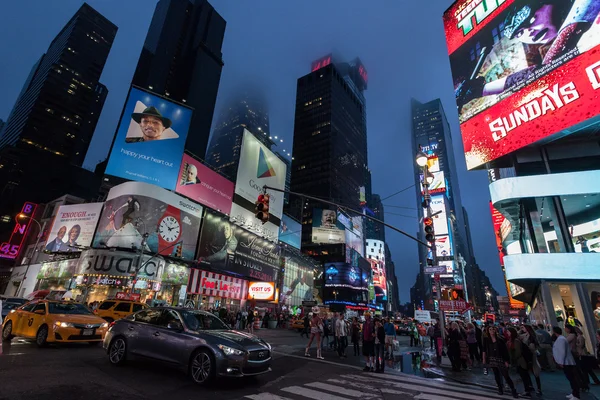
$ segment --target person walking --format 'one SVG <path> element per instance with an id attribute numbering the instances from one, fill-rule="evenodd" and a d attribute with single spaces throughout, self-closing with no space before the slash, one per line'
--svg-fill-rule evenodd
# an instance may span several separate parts
<path id="1" fill-rule="evenodd" d="M 388 317 L 384 325 L 385 337 L 385 344 L 386 352 L 389 358 L 393 360 L 394 340 L 397 339 L 395 326 Z"/>
<path id="2" fill-rule="evenodd" d="M 335 322 L 335 330 L 336 340 L 338 344 L 338 354 L 340 358 L 347 358 L 345 351 L 347 346 L 347 335 L 348 333 L 346 327 L 346 323 L 344 319 L 344 314 L 340 312 L 339 318 Z"/>
<path id="3" fill-rule="evenodd" d="M 580 328 L 569 325 L 565 325 L 565 331 L 568 333 L 567 340 L 569 342 L 570 348 L 576 363 L 580 378 L 581 386 L 584 391 L 589 390 L 590 380 L 590 376 L 597 386 L 600 382 L 593 370 L 594 363 L 590 364 L 589 359 L 589 355 L 585 343 L 585 338 Z"/>
<path id="4" fill-rule="evenodd" d="M 301 333 L 301 336 L 302 338 L 305 334 L 308 340 L 309 336 L 310 320 L 308 315 L 307 313 L 304 317 L 303 321 L 304 327 Z"/>
<path id="5" fill-rule="evenodd" d="M 427 329 L 427 335 L 430 339 L 430 350 L 433 350 L 434 348 L 434 336 L 435 330 L 432 322 L 428 328 Z"/>
<path id="6" fill-rule="evenodd" d="M 323 329 L 323 321 L 317 312 L 313 312 L 310 321 L 310 337 L 309 341 L 305 350 L 305 356 L 310 358 L 310 348 L 313 341 L 316 337 L 317 358 L 322 360 L 324 359 L 321 354 L 321 340 Z"/>
<path id="7" fill-rule="evenodd" d="M 369 312 L 365 312 L 365 320 L 363 324 L 362 334 L 363 346 L 363 355 L 365 359 L 366 364 L 364 370 L 366 372 L 374 372 L 375 343 L 374 343 L 376 335 L 375 327 L 374 322 Z"/>
<path id="8" fill-rule="evenodd" d="M 525 389 L 525 396 L 531 396 L 531 392 L 534 390 L 530 375 L 529 374 L 529 365 L 532 356 L 529 349 L 519 338 L 517 330 L 513 327 L 509 327 L 506 331 L 508 332 L 508 341 L 507 345 L 511 357 L 511 361 L 514 366 L 516 366 L 517 371 L 523 382 Z"/>
<path id="9" fill-rule="evenodd" d="M 249 333 L 252 334 L 254 333 L 254 326 L 255 318 L 255 314 L 254 310 L 250 309 L 248 312 L 248 321 L 247 328 Z"/>
<path id="10" fill-rule="evenodd" d="M 520 338 L 523 344 L 528 347 L 532 355 L 532 359 L 530 363 L 528 363 L 529 371 L 533 373 L 536 383 L 537 389 L 538 387 L 537 393 L 540 397 L 542 394 L 540 374 L 541 372 L 541 367 L 537 358 L 537 355 L 539 351 L 539 345 L 537 340 L 537 336 L 534 331 L 532 327 L 528 325 L 523 325 L 521 328 Z"/>
<path id="11" fill-rule="evenodd" d="M 385 329 L 380 319 L 375 319 L 375 330 L 376 334 L 375 339 L 375 353 L 376 373 L 384 373 L 385 361 L 384 353 L 385 351 L 385 340 L 386 336 L 385 333 Z"/>
<path id="12" fill-rule="evenodd" d="M 566 396 L 571 400 L 580 400 L 580 386 L 578 374 L 576 370 L 576 362 L 571 352 L 569 344 L 566 338 L 562 334 L 562 329 L 559 327 L 553 327 L 553 336 L 555 339 L 552 350 L 553 350 L 553 356 L 558 367 L 563 369 L 564 373 L 570 384 L 572 392 L 570 397 Z"/>
<path id="13" fill-rule="evenodd" d="M 351 329 L 351 340 L 353 344 L 354 354 L 354 356 L 360 356 L 360 325 L 359 325 L 357 317 L 354 317 L 352 322 Z"/>
<path id="14" fill-rule="evenodd" d="M 518 398 L 518 396 L 514 383 L 509 375 L 509 366 L 510 356 L 506 345 L 503 339 L 498 337 L 496 327 L 490 326 L 487 330 L 487 335 L 483 338 L 482 348 L 483 350 L 481 355 L 483 364 L 488 366 L 492 369 L 497 386 L 499 395 L 504 395 L 504 387 L 503 378 L 510 388 L 513 398 Z"/>
<path id="15" fill-rule="evenodd" d="M 543 324 L 538 324 L 535 333 L 538 341 L 540 354 L 541 358 L 546 360 L 548 369 L 554 372 L 556 369 L 556 365 L 552 353 L 552 337 L 545 328 Z"/>
<path id="16" fill-rule="evenodd" d="M 452 322 L 450 326 L 448 337 L 448 356 L 450 359 L 452 366 L 452 370 L 456 372 L 460 372 L 461 368 L 461 359 L 460 342 L 462 339 L 460 331 L 457 322 Z"/>
<path id="17" fill-rule="evenodd" d="M 477 333 L 475 327 L 472 323 L 468 323 L 466 327 L 467 343 L 469 350 L 469 354 L 471 365 L 473 365 L 475 361 L 481 362 L 477 340 Z"/>

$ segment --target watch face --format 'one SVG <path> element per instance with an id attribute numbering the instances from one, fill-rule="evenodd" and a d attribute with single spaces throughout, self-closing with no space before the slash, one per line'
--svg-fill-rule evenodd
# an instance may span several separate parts
<path id="1" fill-rule="evenodd" d="M 167 216 L 160 221 L 159 228 L 159 233 L 163 240 L 170 242 L 175 242 L 180 235 L 181 229 L 180 225 L 178 221 L 175 217 L 171 216 Z"/>

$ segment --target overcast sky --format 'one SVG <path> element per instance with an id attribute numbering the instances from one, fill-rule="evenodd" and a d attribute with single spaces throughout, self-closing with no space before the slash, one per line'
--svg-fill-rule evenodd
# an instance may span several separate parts
<path id="1" fill-rule="evenodd" d="M 424 102 L 441 97 L 451 126 L 463 200 L 469 216 L 477 261 L 490 277 L 495 288 L 505 295 L 489 211 L 489 197 L 487 177 L 484 171 L 466 172 L 441 15 L 451 4 L 452 0 L 378 0 L 366 2 L 359 0 L 254 0 L 212 0 L 211 3 L 227 22 L 223 51 L 224 66 L 217 104 L 217 112 L 228 94 L 248 80 L 253 80 L 263 85 L 270 104 L 271 133 L 285 139 L 282 148 L 289 152 L 293 133 L 296 80 L 310 71 L 310 63 L 334 49 L 346 59 L 360 57 L 369 74 L 369 87 L 366 91 L 369 159 L 373 180 L 373 192 L 385 197 L 413 184 L 413 155 L 410 146 L 410 97 Z M 6 119 L 33 64 L 45 51 L 53 38 L 82 4 L 81 0 L 20 0 L 1 2 L 0 11 L 0 118 Z M 106 157 L 155 6 L 156 0 L 90 0 L 89 4 L 118 26 L 118 32 L 101 79 L 110 91 L 87 156 L 85 166 L 90 168 Z M 409 292 L 418 271 L 417 245 L 412 241 L 388 229 L 386 236 L 396 265 L 402 303 L 410 300 Z M 386 208 L 385 221 L 415 235 L 418 229 L 415 194 L 413 188 L 384 202 L 384 204 L 409 208 Z"/>

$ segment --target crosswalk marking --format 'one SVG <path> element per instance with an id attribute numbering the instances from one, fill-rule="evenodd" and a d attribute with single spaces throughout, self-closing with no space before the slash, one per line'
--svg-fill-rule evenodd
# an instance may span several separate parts
<path id="1" fill-rule="evenodd" d="M 506 399 L 482 388 L 469 386 L 406 375 L 399 375 L 366 373 L 364 374 L 343 374 L 327 379 L 318 380 L 300 385 L 295 385 L 277 389 L 272 388 L 273 393 L 263 392 L 259 394 L 245 396 L 247 399 L 256 400 L 359 400 L 381 400 L 382 396 L 389 395 L 400 398 L 412 398 L 418 400 L 487 400 Z M 282 397 L 276 392 L 283 392 Z"/>
<path id="2" fill-rule="evenodd" d="M 322 392 L 298 386 L 293 386 L 281 389 L 283 391 L 294 394 L 303 396 L 309 398 L 313 400 L 349 400 L 346 398 L 337 396 Z"/>

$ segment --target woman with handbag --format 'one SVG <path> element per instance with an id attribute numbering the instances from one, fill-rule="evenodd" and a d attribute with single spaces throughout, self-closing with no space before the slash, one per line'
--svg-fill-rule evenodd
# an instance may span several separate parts
<path id="1" fill-rule="evenodd" d="M 305 350 L 305 356 L 310 358 L 310 352 L 309 352 L 312 342 L 316 337 L 317 359 L 324 359 L 321 354 L 321 337 L 324 330 L 323 321 L 317 312 L 314 312 L 310 321 L 310 338 L 307 346 Z"/>
<path id="2" fill-rule="evenodd" d="M 503 340 L 498 336 L 496 327 L 490 326 L 487 330 L 487 334 L 483 339 L 483 345 L 482 360 L 483 364 L 488 366 L 493 371 L 499 394 L 504 395 L 504 389 L 503 378 L 510 387 L 513 398 L 519 398 L 514 384 L 509 375 L 509 370 L 508 370 L 510 358 L 507 347 Z"/>

